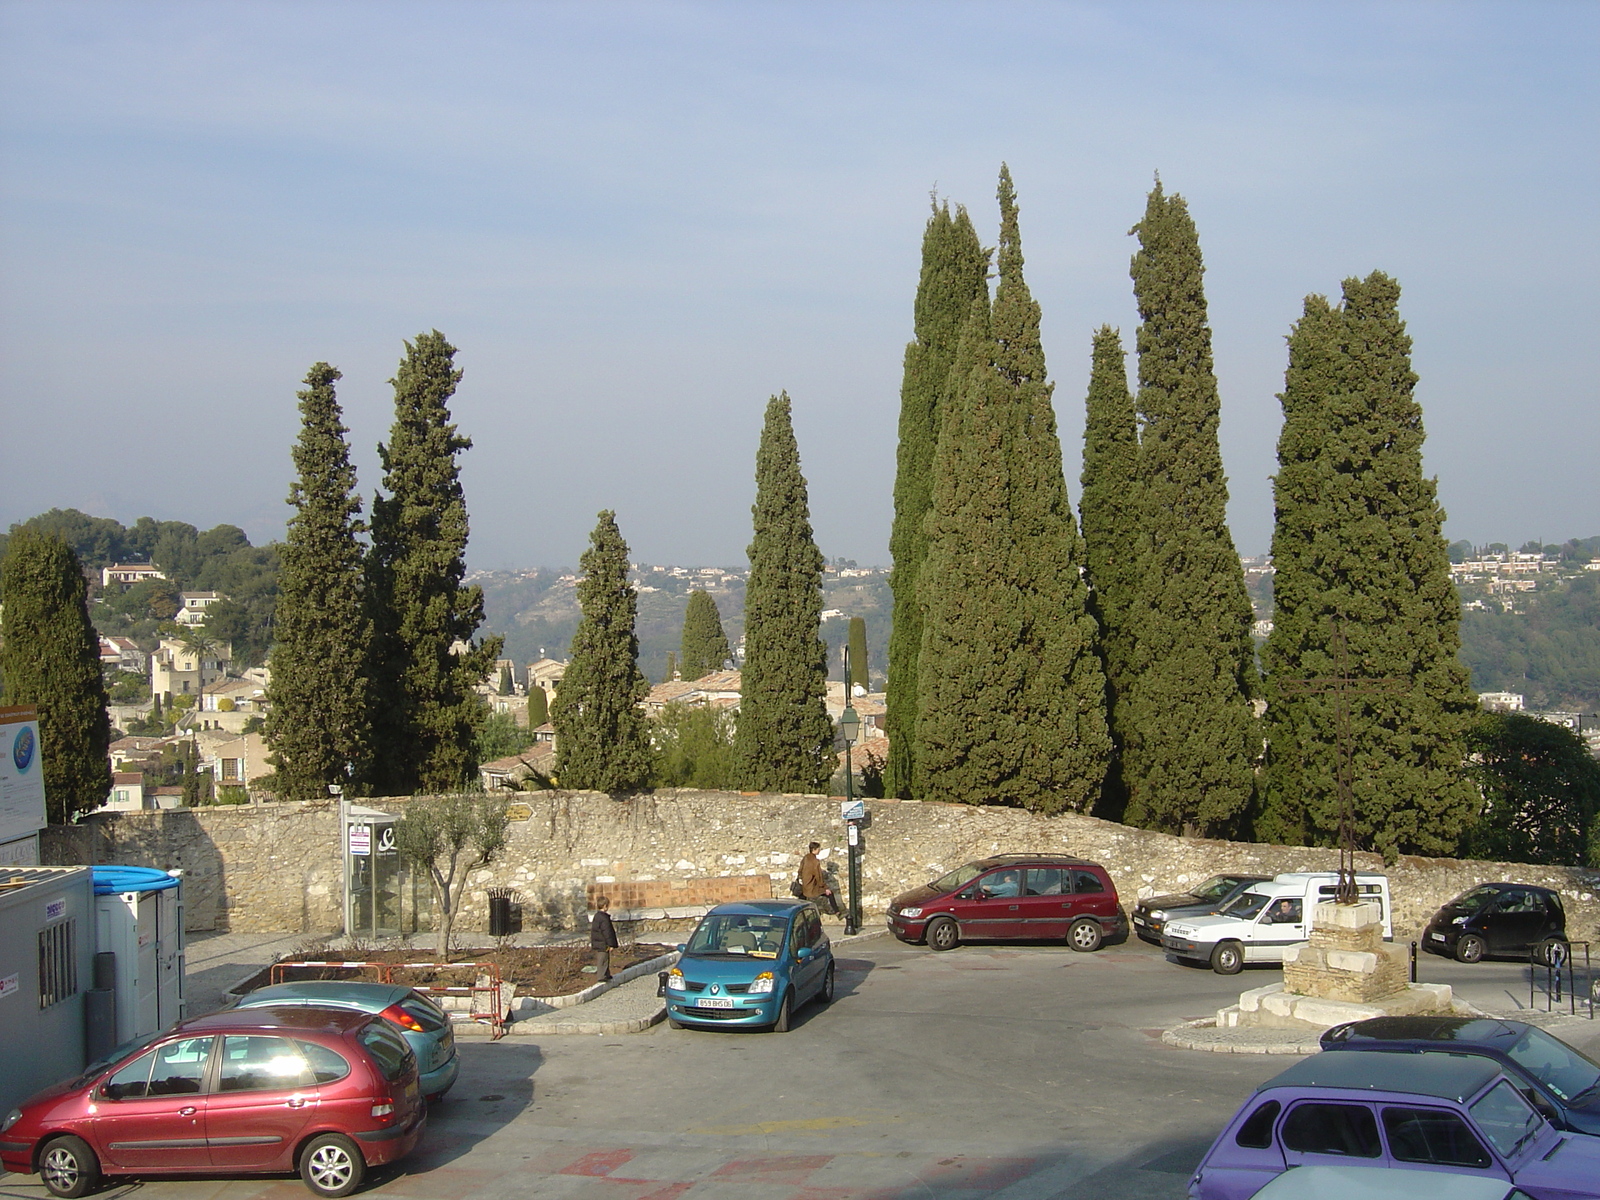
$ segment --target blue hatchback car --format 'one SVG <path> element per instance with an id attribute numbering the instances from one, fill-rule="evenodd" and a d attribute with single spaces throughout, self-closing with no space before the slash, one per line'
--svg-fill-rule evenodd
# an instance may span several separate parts
<path id="1" fill-rule="evenodd" d="M 763 1027 L 787 1033 L 793 1013 L 813 998 L 827 1004 L 834 994 L 835 961 L 817 909 L 811 902 L 791 900 L 737 902 L 717 906 L 704 916 L 665 981 L 668 1023 L 674 1027 Z"/>

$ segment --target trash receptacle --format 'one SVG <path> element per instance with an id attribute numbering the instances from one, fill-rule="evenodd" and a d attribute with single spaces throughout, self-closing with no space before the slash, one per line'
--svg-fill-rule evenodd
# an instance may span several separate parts
<path id="1" fill-rule="evenodd" d="M 507 937 L 513 932 L 511 910 L 514 890 L 509 888 L 490 888 L 489 893 L 489 933 L 491 937 Z"/>

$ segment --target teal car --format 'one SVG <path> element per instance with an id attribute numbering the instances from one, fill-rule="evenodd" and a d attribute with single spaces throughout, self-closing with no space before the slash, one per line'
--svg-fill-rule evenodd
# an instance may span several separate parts
<path id="1" fill-rule="evenodd" d="M 309 980 L 272 985 L 247 993 L 237 1007 L 291 1006 L 350 1009 L 382 1016 L 409 1043 L 418 1063 L 420 1093 L 430 1100 L 440 1099 L 454 1085 L 460 1069 L 451 1022 L 447 1014 L 425 996 L 404 985 L 338 980 Z"/>
<path id="2" fill-rule="evenodd" d="M 788 1032 L 793 1014 L 808 1001 L 829 1002 L 834 994 L 835 961 L 816 906 L 807 901 L 773 900 L 732 903 L 716 906 L 702 918 L 692 937 L 680 949 L 680 961 L 666 973 L 663 990 L 667 1003 L 667 1021 L 674 1028 L 768 1028 L 776 1032 Z"/>

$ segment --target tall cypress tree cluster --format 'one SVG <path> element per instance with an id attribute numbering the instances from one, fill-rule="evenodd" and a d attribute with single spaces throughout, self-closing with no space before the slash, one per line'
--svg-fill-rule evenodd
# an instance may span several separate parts
<path id="1" fill-rule="evenodd" d="M 569 663 L 550 710 L 557 746 L 556 774 L 563 786 L 617 793 L 639 790 L 648 784 L 653 768 L 653 753 L 646 719 L 639 705 L 650 689 L 637 664 L 637 594 L 628 579 L 628 548 L 617 527 L 614 511 L 601 511 L 588 548 L 581 559 L 577 595 L 582 615 L 573 639 Z"/>
<path id="2" fill-rule="evenodd" d="M 1217 434 L 1220 408 L 1203 287 L 1203 265 L 1195 225 L 1181 196 L 1166 196 L 1158 181 L 1136 230 L 1140 243 L 1131 270 L 1141 321 L 1137 336 L 1140 420 L 1139 506 L 1141 539 L 1140 585 L 1126 620 L 1136 639 L 1133 675 L 1126 694 L 1118 699 L 1129 822 L 1159 829 L 1221 835 L 1238 827 L 1252 802 L 1254 762 L 1261 749 L 1250 702 L 1256 689 L 1251 607 L 1226 518 L 1227 493 Z"/>
<path id="3" fill-rule="evenodd" d="M 691 592 L 686 609 L 682 633 L 679 672 L 682 679 L 692 681 L 714 672 L 723 670 L 731 654 L 715 601 L 706 591 L 696 589 Z"/>
<path id="4" fill-rule="evenodd" d="M 924 232 L 921 272 L 914 307 L 914 339 L 905 350 L 891 542 L 893 607 L 888 659 L 887 722 L 890 744 L 884 779 L 885 794 L 909 799 L 915 770 L 922 618 L 917 584 L 929 546 L 924 524 L 932 503 L 935 458 L 940 430 L 942 408 L 962 331 L 974 299 L 987 296 L 988 253 L 983 249 L 966 211 L 958 207 L 953 217 L 947 204 L 936 204 Z"/>
<path id="5" fill-rule="evenodd" d="M 757 486 L 745 612 L 746 650 L 742 676 L 742 695 L 734 748 L 734 774 L 742 789 L 775 792 L 814 792 L 824 789 L 833 775 L 833 728 L 824 706 L 827 649 L 819 634 L 822 605 L 822 556 L 813 539 L 806 486 L 792 425 L 790 400 L 785 392 L 769 400 L 755 465 Z"/>
<path id="6" fill-rule="evenodd" d="M 1016 598 L 1022 617 L 1022 646 L 1029 667 L 1014 715 L 1022 743 L 1020 790 L 1023 805 L 1042 812 L 1084 809 L 1098 800 L 1110 753 L 1105 713 L 1105 679 L 1098 651 L 1096 622 L 1088 610 L 1088 591 L 1082 575 L 1083 547 L 1067 496 L 1062 456 L 1040 334 L 1040 311 L 1025 282 L 1015 193 L 1009 170 L 1002 165 L 998 194 L 1001 216 L 998 282 L 992 312 L 993 357 L 1003 404 L 1011 410 L 1011 481 L 1012 527 L 1016 548 Z"/>
<path id="7" fill-rule="evenodd" d="M 299 396 L 302 430 L 292 456 L 298 474 L 287 501 L 295 509 L 282 550 L 266 737 L 272 747 L 279 797 L 288 800 L 326 798 L 328 784 L 347 786 L 356 794 L 366 785 L 372 764 L 366 650 L 370 626 L 363 594 L 363 549 L 357 538 L 363 530 L 356 481 L 334 386 L 341 373 L 326 363 L 316 363 L 308 373 Z"/>
<path id="8" fill-rule="evenodd" d="M 0 671 L 5 683 L 5 704 L 36 706 L 39 724 L 39 756 L 49 822 L 61 825 L 105 802 L 112 782 L 108 753 L 110 728 L 99 654 L 99 639 L 88 617 L 86 580 L 76 555 L 60 536 L 18 528 L 8 539 L 0 585 Z"/>
<path id="9" fill-rule="evenodd" d="M 1396 281 L 1378 272 L 1345 281 L 1341 306 L 1312 295 L 1291 335 L 1275 493 L 1275 617 L 1266 653 L 1270 750 L 1261 833 L 1267 837 L 1329 845 L 1338 834 L 1338 698 L 1294 685 L 1310 677 L 1373 681 L 1368 692 L 1347 698 L 1354 816 L 1360 844 L 1387 853 L 1453 853 L 1460 831 L 1474 815 L 1477 795 L 1461 768 L 1476 704 L 1459 652 L 1459 604 L 1452 586 L 1435 485 L 1422 474 L 1423 429 Z"/>
<path id="10" fill-rule="evenodd" d="M 1139 515 L 1139 452 L 1137 412 L 1127 382 L 1124 351 L 1118 333 L 1104 325 L 1093 337 L 1091 377 L 1087 395 L 1080 501 L 1081 528 L 1085 546 L 1085 576 L 1091 588 L 1091 606 L 1101 628 L 1101 652 L 1105 670 L 1107 721 L 1114 745 L 1098 815 L 1120 818 L 1126 802 L 1121 766 L 1121 748 L 1125 738 L 1121 708 L 1134 676 L 1134 634 L 1128 616 L 1139 587 L 1142 557 Z"/>
<path id="11" fill-rule="evenodd" d="M 484 619 L 481 588 L 462 586 L 469 521 L 454 456 L 472 445 L 451 422 L 447 404 L 462 374 L 453 366 L 454 347 L 436 330 L 410 341 L 394 381 L 396 417 L 388 444 L 379 447 L 387 493 L 373 502 L 371 550 L 367 559 L 367 591 L 373 623 L 369 669 L 375 696 L 374 723 L 375 777 L 381 790 L 392 794 L 459 789 L 476 773 L 476 738 L 486 711 L 471 689 L 491 671 L 504 639 L 492 636 L 473 646 L 471 639 Z"/>

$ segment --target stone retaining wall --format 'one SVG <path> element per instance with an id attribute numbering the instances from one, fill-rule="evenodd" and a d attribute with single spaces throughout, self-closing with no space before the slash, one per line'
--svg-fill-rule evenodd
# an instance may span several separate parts
<path id="1" fill-rule="evenodd" d="M 841 880 L 846 849 L 837 798 L 667 790 L 625 799 L 584 792 L 520 793 L 505 855 L 474 878 L 460 927 L 482 931 L 488 922 L 485 888 L 510 885 L 521 893 L 525 928 L 581 929 L 593 884 L 615 898 L 625 884 L 679 884 L 716 878 L 766 876 L 773 895 L 785 896 L 809 840 L 822 841 L 825 869 Z M 94 815 L 77 826 L 49 829 L 43 842 L 46 863 L 114 862 L 184 869 L 189 928 L 324 933 L 339 929 L 341 874 L 337 805 L 316 802 Z M 1045 851 L 1088 857 L 1107 866 L 1126 908 L 1138 897 L 1177 891 L 1222 870 L 1261 874 L 1337 869 L 1337 851 L 1177 837 L 1073 814 L 1045 817 L 1013 809 L 870 800 L 873 824 L 863 832 L 863 904 L 869 923 L 877 922 L 892 896 L 970 860 L 997 853 Z M 1396 940 L 1412 939 L 1439 905 L 1479 882 L 1508 879 L 1554 888 L 1564 896 L 1573 939 L 1594 939 L 1600 953 L 1600 871 L 1408 857 L 1386 868 L 1378 856 L 1362 854 L 1357 869 L 1386 872 L 1391 879 Z M 406 800 L 362 800 L 363 804 L 401 813 Z"/>

